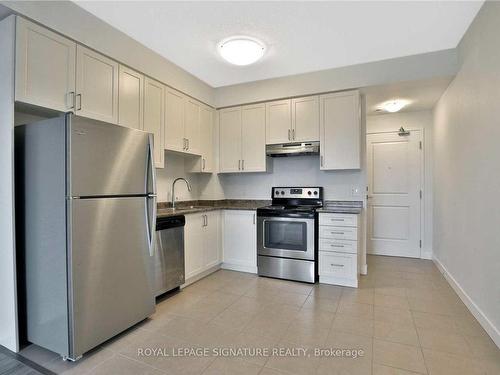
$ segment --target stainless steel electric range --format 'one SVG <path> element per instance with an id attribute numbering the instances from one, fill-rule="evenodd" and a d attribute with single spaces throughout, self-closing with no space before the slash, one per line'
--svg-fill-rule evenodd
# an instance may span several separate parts
<path id="1" fill-rule="evenodd" d="M 257 209 L 257 256 L 258 274 L 264 276 L 313 283 L 317 281 L 317 238 L 316 233 L 317 227 L 316 223 L 317 219 L 316 209 L 323 206 L 323 187 L 272 187 L 272 205 Z"/>

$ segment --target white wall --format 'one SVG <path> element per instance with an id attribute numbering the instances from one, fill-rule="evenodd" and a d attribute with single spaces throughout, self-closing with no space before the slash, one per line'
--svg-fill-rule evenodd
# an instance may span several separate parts
<path id="1" fill-rule="evenodd" d="M 157 193 L 159 202 L 171 202 L 171 191 L 172 183 L 175 178 L 182 177 L 186 179 L 191 183 L 192 191 L 189 192 L 185 183 L 181 181 L 176 183 L 176 200 L 198 200 L 200 195 L 199 182 L 199 174 L 186 172 L 184 164 L 184 156 L 173 152 L 165 152 L 165 168 L 161 169 L 156 168 L 157 176 Z"/>
<path id="2" fill-rule="evenodd" d="M 456 77 L 438 103 L 435 109 L 434 140 L 434 247 L 435 259 L 446 272 L 447 276 L 500 348 L 500 205 L 499 195 L 500 189 L 500 45 L 500 2 L 486 2 L 473 22 L 459 45 L 460 68 Z"/>
<path id="3" fill-rule="evenodd" d="M 391 114 L 367 116 L 367 133 L 390 132 L 398 131 L 401 126 L 408 130 L 411 129 L 418 129 L 423 131 L 424 140 L 423 143 L 424 155 L 423 210 L 424 223 L 422 245 L 422 257 L 432 259 L 432 253 L 433 223 L 432 224 L 433 212 L 432 204 L 433 200 L 432 165 L 433 144 L 432 140 L 433 128 L 433 114 L 429 109 L 428 111 L 406 112 Z"/>
<path id="4" fill-rule="evenodd" d="M 16 266 L 14 235 L 14 194 L 13 189 L 14 185 L 13 164 L 14 94 L 14 78 L 12 73 L 14 69 L 14 31 L 15 26 L 13 16 L 0 22 L 0 71 L 0 140 L 2 140 L 0 148 L 0 272 L 0 344 L 16 352 L 19 346 L 17 328 Z"/>
<path id="5" fill-rule="evenodd" d="M 264 173 L 229 174 L 221 174 L 219 177 L 225 198 L 230 199 L 270 199 L 272 186 L 324 186 L 324 191 L 325 199 L 349 199 L 362 200 L 362 195 L 354 197 L 351 194 L 352 186 L 362 190 L 363 176 L 360 171 L 320 171 L 319 156 L 297 156 L 295 157 L 276 158 L 268 159 L 269 163 L 268 172 Z"/>
<path id="6" fill-rule="evenodd" d="M 113 27 L 81 8 L 71 1 L 2 1 L 3 5 L 24 16 L 32 19 L 60 33 L 94 49 L 124 64 L 128 65 L 209 105 L 214 105 L 214 92 L 212 87 L 192 75 Z"/>
<path id="7" fill-rule="evenodd" d="M 436 77 L 453 77 L 457 70 L 457 58 L 455 49 L 447 50 L 356 65 L 290 76 L 276 78 L 217 88 L 215 90 L 215 102 L 217 108 L 235 105 L 289 97 L 343 90 L 378 85 L 382 85 L 396 82 L 428 79 Z"/>

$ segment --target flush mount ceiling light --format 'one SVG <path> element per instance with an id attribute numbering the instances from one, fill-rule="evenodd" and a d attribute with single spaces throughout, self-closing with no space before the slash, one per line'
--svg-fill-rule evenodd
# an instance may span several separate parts
<path id="1" fill-rule="evenodd" d="M 385 110 L 385 111 L 393 113 L 399 111 L 407 105 L 409 104 L 409 101 L 400 99 L 395 99 L 397 100 L 391 100 L 386 102 L 381 105 L 381 109 Z"/>
<path id="2" fill-rule="evenodd" d="M 225 39 L 218 44 L 218 50 L 220 55 L 227 61 L 232 64 L 242 66 L 249 65 L 256 62 L 264 55 L 265 47 L 263 43 L 256 39 L 244 36 L 237 36 Z"/>

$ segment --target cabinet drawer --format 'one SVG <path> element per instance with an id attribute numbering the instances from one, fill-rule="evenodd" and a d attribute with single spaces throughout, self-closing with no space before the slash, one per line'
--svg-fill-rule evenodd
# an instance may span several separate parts
<path id="1" fill-rule="evenodd" d="M 357 227 L 358 215 L 352 214 L 348 214 L 326 213 L 319 213 L 319 225 L 347 226 L 350 227 Z"/>
<path id="2" fill-rule="evenodd" d="M 319 251 L 339 252 L 344 253 L 357 254 L 357 241 L 347 240 L 343 240 L 325 239 L 321 238 L 319 241 Z"/>
<path id="3" fill-rule="evenodd" d="M 325 276 L 338 278 L 345 279 L 357 279 L 357 255 L 353 254 L 348 254 L 324 252 L 320 251 L 319 254 L 319 270 L 320 276 Z"/>
<path id="4" fill-rule="evenodd" d="M 347 227 L 325 226 L 319 226 L 319 234 L 320 238 L 337 239 L 342 240 L 346 239 L 351 240 L 357 241 L 357 228 L 351 227 Z"/>

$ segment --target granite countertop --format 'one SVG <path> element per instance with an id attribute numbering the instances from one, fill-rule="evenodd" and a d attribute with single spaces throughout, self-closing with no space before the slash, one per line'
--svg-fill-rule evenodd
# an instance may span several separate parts
<path id="1" fill-rule="evenodd" d="M 336 213 L 357 214 L 361 214 L 363 207 L 363 201 L 325 201 L 323 207 L 317 210 L 318 213 Z"/>
<path id="2" fill-rule="evenodd" d="M 256 210 L 256 209 L 270 204 L 271 200 L 244 200 L 227 199 L 223 200 L 209 200 L 187 201 L 182 201 L 176 202 L 176 206 L 175 210 L 171 208 L 171 203 L 167 202 L 162 202 L 158 203 L 157 217 L 159 218 L 179 215 L 183 215 L 217 210 Z"/>

